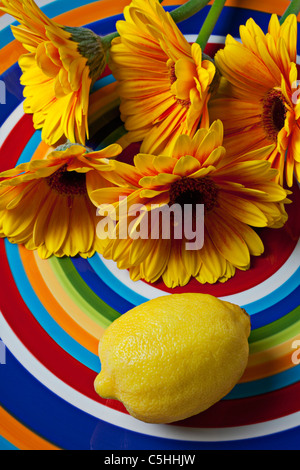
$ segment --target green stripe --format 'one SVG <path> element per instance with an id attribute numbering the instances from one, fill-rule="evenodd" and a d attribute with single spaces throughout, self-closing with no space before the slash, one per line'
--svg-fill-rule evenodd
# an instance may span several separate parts
<path id="1" fill-rule="evenodd" d="M 296 332 L 300 332 L 300 306 L 285 316 L 276 321 L 269 324 L 252 332 L 249 339 L 250 349 L 251 353 L 259 352 L 263 350 L 269 349 L 280 344 L 293 339 Z"/>
<path id="2" fill-rule="evenodd" d="M 124 126 L 123 125 L 116 129 L 103 140 L 102 141 L 99 145 L 96 150 L 100 150 L 108 146 L 117 141 L 127 133 Z"/>
<path id="3" fill-rule="evenodd" d="M 78 307 L 90 318 L 103 328 L 107 328 L 112 322 L 120 316 L 120 313 L 109 306 L 93 292 L 90 288 L 82 279 L 76 270 L 72 262 L 69 258 L 60 258 L 51 257 L 49 260 L 50 265 L 54 272 L 57 279 L 64 287 L 67 294 Z"/>

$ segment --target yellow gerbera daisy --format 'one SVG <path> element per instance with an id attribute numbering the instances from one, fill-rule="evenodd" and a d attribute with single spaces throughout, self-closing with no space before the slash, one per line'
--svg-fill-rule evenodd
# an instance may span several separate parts
<path id="1" fill-rule="evenodd" d="M 193 138 L 183 134 L 178 137 L 170 153 L 157 156 L 149 154 L 136 154 L 133 166 L 116 161 L 113 162 L 116 186 L 91 192 L 91 199 L 100 209 L 105 202 L 108 216 L 101 221 L 116 219 L 114 226 L 108 223 L 102 227 L 103 246 L 101 252 L 105 258 L 114 260 L 120 269 L 129 269 L 132 280 L 144 279 L 148 282 L 154 282 L 162 276 L 163 280 L 168 287 L 184 286 L 193 276 L 201 283 L 224 282 L 235 274 L 236 269 L 247 270 L 250 266 L 250 257 L 262 255 L 264 249 L 261 239 L 252 227 L 281 227 L 288 218 L 283 204 L 288 202 L 286 190 L 272 180 L 277 172 L 264 157 L 271 151 L 269 147 L 249 153 L 231 162 L 226 162 L 223 142 L 223 127 L 221 121 L 215 121 L 209 129 L 199 129 Z M 163 230 L 169 228 L 159 225 L 160 209 L 175 207 L 181 207 L 184 212 L 185 205 L 192 209 L 192 223 L 194 236 L 197 210 L 197 206 L 204 206 L 204 244 L 193 249 L 187 249 L 186 242 L 194 237 L 187 237 L 185 231 L 180 238 L 177 233 L 179 218 L 171 218 L 169 236 L 162 236 Z M 124 207 L 127 211 L 125 231 L 124 228 Z"/>
<path id="2" fill-rule="evenodd" d="M 216 70 L 211 60 L 204 59 L 200 46 L 196 43 L 191 45 L 187 42 L 168 12 L 166 12 L 157 0 L 133 0 L 129 6 L 125 8 L 124 13 L 125 21 L 118 21 L 116 26 L 120 36 L 113 40 L 110 53 L 111 61 L 110 66 L 119 84 L 118 90 L 121 100 L 121 117 L 128 132 L 127 138 L 132 142 L 138 142 L 143 140 L 141 151 L 148 153 L 158 153 L 172 144 L 172 140 L 181 134 L 193 135 L 200 124 L 204 127 L 208 125 L 207 103 L 215 85 L 212 86 Z"/>
<path id="3" fill-rule="evenodd" d="M 20 56 L 19 63 L 22 70 L 21 84 L 25 86 L 24 91 L 24 109 L 26 113 L 33 114 L 33 121 L 36 129 L 42 128 L 42 138 L 47 144 L 52 145 L 59 141 L 61 137 L 66 136 L 71 142 L 84 144 L 88 135 L 88 113 L 90 89 L 105 67 L 106 62 L 105 53 L 100 37 L 90 30 L 85 28 L 72 28 L 61 26 L 47 17 L 38 7 L 33 0 L 3 0 L 2 10 L 15 17 L 21 23 L 18 27 L 12 26 L 12 30 L 15 37 L 30 53 Z"/>
<path id="4" fill-rule="evenodd" d="M 215 57 L 215 62 L 223 77 L 219 91 L 215 98 L 210 102 L 210 115 L 212 120 L 218 118 L 223 121 L 225 132 L 224 145 L 229 156 L 241 154 L 250 149 L 258 149 L 275 142 L 276 146 L 266 157 L 279 172 L 277 179 L 282 184 L 286 181 L 290 188 L 293 183 L 293 172 L 300 182 L 300 100 L 296 99 L 300 92 L 297 80 L 296 53 L 297 41 L 297 20 L 295 15 L 289 15 L 281 26 L 276 15 L 272 15 L 267 34 L 263 32 L 253 19 L 249 19 L 246 24 L 240 28 L 241 43 L 234 39 L 229 35 L 226 40 L 225 48 L 217 53 Z"/>
<path id="5" fill-rule="evenodd" d="M 96 226 L 99 221 L 95 208 L 89 197 L 89 193 L 99 187 L 112 186 L 105 178 L 106 173 L 110 172 L 111 168 L 107 159 L 118 155 L 121 151 L 121 146 L 114 144 L 100 151 L 93 152 L 78 144 L 60 146 L 43 160 L 34 160 L 0 174 L 0 237 L 7 237 L 11 243 L 21 244 L 31 250 L 37 249 L 41 258 L 47 258 L 52 255 L 60 257 L 80 255 L 84 257 L 91 257 L 97 248 Z"/>

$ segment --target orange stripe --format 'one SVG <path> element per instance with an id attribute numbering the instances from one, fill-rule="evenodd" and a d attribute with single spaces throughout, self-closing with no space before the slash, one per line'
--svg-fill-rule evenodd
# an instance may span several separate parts
<path id="1" fill-rule="evenodd" d="M 37 160 L 44 159 L 49 152 L 50 152 L 55 149 L 52 147 L 51 147 L 42 141 L 34 152 L 32 158 L 32 160 Z"/>
<path id="2" fill-rule="evenodd" d="M 299 334 L 284 342 L 273 346 L 270 348 L 254 353 L 250 353 L 248 365 L 250 367 L 255 367 L 260 364 L 267 363 L 271 360 L 272 361 L 276 359 L 284 356 L 290 353 L 291 358 L 293 350 L 291 346 L 293 341 L 300 340 L 300 334 Z"/>
<path id="3" fill-rule="evenodd" d="M 125 6 L 129 4 L 129 0 L 118 0 L 118 2 L 113 2 L 110 0 L 101 0 L 98 2 L 83 6 L 65 13 L 54 18 L 60 24 L 71 26 L 80 26 L 107 17 L 116 15 L 122 12 Z M 0 75 L 15 63 L 17 62 L 21 54 L 24 54 L 26 51 L 18 41 L 15 40 L 0 50 Z M 289 4 L 289 0 L 274 0 L 271 2 L 262 2 L 262 0 L 243 0 L 243 8 L 252 9 L 269 13 L 275 13 L 281 16 Z M 186 2 L 183 0 L 166 0 L 163 5 L 179 5 Z M 241 0 L 229 0 L 227 4 L 228 6 L 237 7 L 241 7 Z M 297 20 L 300 21 L 300 13 Z"/>
<path id="4" fill-rule="evenodd" d="M 268 349 L 256 353 L 250 354 L 246 370 L 240 382 L 247 382 L 260 379 L 272 375 L 277 374 L 294 366 L 292 359 L 292 355 L 293 351 L 291 347 L 292 342 L 297 339 L 300 339 L 300 335 L 298 335 L 293 338 Z"/>
<path id="5" fill-rule="evenodd" d="M 295 366 L 291 359 L 291 353 L 289 353 L 284 356 L 277 358 L 274 360 L 269 360 L 268 362 L 262 363 L 252 367 L 247 367 L 244 374 L 239 383 L 243 383 L 261 379 L 267 377 L 277 374 L 286 370 L 290 369 Z"/>
<path id="6" fill-rule="evenodd" d="M 28 278 L 36 294 L 47 311 L 55 321 L 66 332 L 75 340 L 89 351 L 97 355 L 98 351 L 98 343 L 103 331 L 98 325 L 94 324 L 94 332 L 95 336 L 86 331 L 70 316 L 66 312 L 52 294 L 48 288 L 37 267 L 34 256 L 34 253 L 25 249 L 24 247 L 20 246 L 19 249 L 22 262 Z"/>
<path id="7" fill-rule="evenodd" d="M 19 450 L 62 450 L 54 445 L 35 434 L 30 430 L 23 425 L 14 418 L 1 407 L 0 408 L 0 432 L 1 436 L 9 442 Z"/>
<path id="8" fill-rule="evenodd" d="M 118 0 L 118 2 L 113 2 L 110 0 L 102 0 L 92 4 L 86 5 L 70 11 L 56 17 L 54 20 L 63 25 L 74 26 L 80 26 L 96 20 L 121 13 L 124 7 L 128 4 L 128 0 Z M 0 51 L 0 74 L 2 73 L 18 61 L 20 55 L 27 52 L 18 41 L 14 40 Z"/>

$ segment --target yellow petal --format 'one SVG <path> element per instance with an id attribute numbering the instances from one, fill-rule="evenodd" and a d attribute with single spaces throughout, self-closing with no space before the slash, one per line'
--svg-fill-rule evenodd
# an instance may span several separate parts
<path id="1" fill-rule="evenodd" d="M 151 251 L 145 260 L 141 263 L 140 270 L 142 278 L 151 283 L 155 282 L 161 277 L 165 270 L 168 263 L 170 254 L 171 246 L 171 241 L 162 239 L 156 240 L 151 240 L 151 239 L 147 242 L 151 244 Z"/>
<path id="2" fill-rule="evenodd" d="M 172 247 L 167 265 L 165 270 L 162 275 L 164 283 L 170 288 L 174 288 L 180 286 L 184 286 L 190 281 L 191 275 L 186 270 L 182 260 L 182 243 L 181 239 L 176 241 L 172 241 Z"/>
<path id="3" fill-rule="evenodd" d="M 46 228 L 44 230 L 45 240 L 44 238 L 45 245 L 48 250 L 53 253 L 59 251 L 64 242 L 69 230 L 70 210 L 68 206 L 68 200 L 66 196 L 57 196 L 53 206 L 52 211 L 49 215 Z"/>
<path id="4" fill-rule="evenodd" d="M 256 227 L 264 227 L 268 225 L 268 220 L 265 214 L 258 208 L 257 204 L 237 196 L 228 195 L 222 192 L 222 197 L 219 198 L 219 202 L 220 208 L 224 214 L 228 213 L 237 219 L 246 224 Z"/>
<path id="5" fill-rule="evenodd" d="M 174 168 L 173 173 L 174 175 L 178 175 L 182 177 L 188 176 L 195 173 L 196 172 L 201 168 L 199 161 L 195 158 L 191 156 L 182 156 L 177 162 Z"/>
<path id="6" fill-rule="evenodd" d="M 145 188 L 154 189 L 166 186 L 169 186 L 174 182 L 181 178 L 180 177 L 179 175 L 175 175 L 171 174 L 162 173 L 158 175 L 153 177 L 143 177 L 139 182 L 140 186 L 144 187 Z"/>
<path id="7" fill-rule="evenodd" d="M 174 168 L 176 164 L 176 159 L 168 156 L 158 156 L 153 158 L 153 165 L 157 173 L 172 173 Z"/>
<path id="8" fill-rule="evenodd" d="M 192 142 L 190 137 L 186 135 L 182 134 L 184 135 L 181 135 L 177 138 L 172 151 L 172 157 L 175 158 L 179 159 L 180 157 L 188 155 L 192 155 Z"/>
<path id="9" fill-rule="evenodd" d="M 238 232 L 223 219 L 220 215 L 220 211 L 214 211 L 213 216 L 206 217 L 205 224 L 208 232 L 214 244 L 223 257 L 232 264 L 238 266 L 248 266 L 250 261 L 250 255 L 248 247 Z"/>
<path id="10" fill-rule="evenodd" d="M 49 76 L 50 77 L 56 77 L 56 76 L 59 72 L 60 68 L 55 64 L 54 65 L 53 61 L 48 57 L 45 44 L 44 42 L 40 43 L 36 51 L 36 60 L 38 65 L 45 75 Z"/>
<path id="11" fill-rule="evenodd" d="M 35 223 L 33 229 L 33 240 L 35 245 L 38 246 L 44 245 L 49 217 L 49 214 L 51 214 L 54 208 L 57 195 L 54 191 L 48 190 L 45 182 L 43 190 L 45 191 L 46 195 L 44 202 L 41 206 L 38 212 Z"/>
<path id="12" fill-rule="evenodd" d="M 23 199 L 19 202 L 18 206 L 10 211 L 7 211 L 5 216 L 2 222 L 2 229 L 6 236 L 11 237 L 17 240 L 18 235 L 20 234 L 30 226 L 33 231 L 34 222 L 36 218 L 41 204 L 44 199 L 40 200 L 38 190 L 38 184 L 31 185 L 31 190 L 27 192 Z"/>
<path id="13" fill-rule="evenodd" d="M 70 231 L 65 243 L 62 248 L 70 256 L 74 256 L 81 253 L 85 253 L 89 251 L 93 244 L 95 236 L 95 227 L 94 222 L 91 216 L 89 205 L 85 197 L 74 197 L 72 204 L 70 215 Z"/>

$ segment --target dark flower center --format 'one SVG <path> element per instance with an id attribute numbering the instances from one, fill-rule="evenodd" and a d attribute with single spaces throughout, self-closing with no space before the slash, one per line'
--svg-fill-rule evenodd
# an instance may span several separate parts
<path id="1" fill-rule="evenodd" d="M 287 110 L 284 98 L 280 90 L 271 89 L 266 95 L 262 101 L 263 110 L 262 115 L 262 124 L 267 136 L 271 141 L 276 142 L 278 133 L 284 126 Z"/>
<path id="2" fill-rule="evenodd" d="M 50 188 L 58 192 L 59 194 L 67 196 L 78 196 L 87 194 L 86 185 L 86 173 L 78 173 L 75 171 L 67 171 L 68 166 L 69 165 L 65 164 L 53 174 L 46 178 L 46 181 Z"/>
<path id="3" fill-rule="evenodd" d="M 172 183 L 170 190 L 170 200 L 169 205 L 178 204 L 182 207 L 185 205 L 190 204 L 195 208 L 197 204 L 204 204 L 206 213 L 212 211 L 218 203 L 218 199 L 219 187 L 209 177 L 205 177 L 198 179 L 183 177 L 182 179 Z"/>

